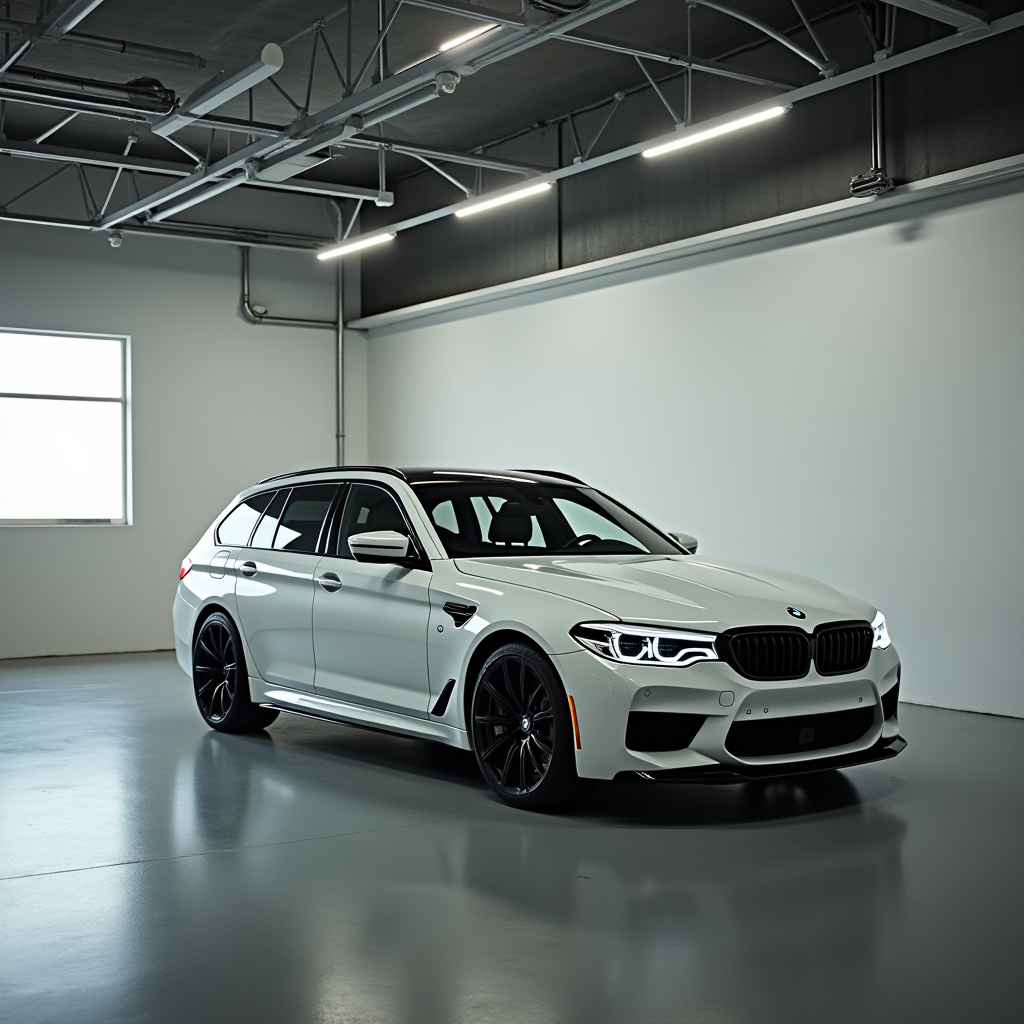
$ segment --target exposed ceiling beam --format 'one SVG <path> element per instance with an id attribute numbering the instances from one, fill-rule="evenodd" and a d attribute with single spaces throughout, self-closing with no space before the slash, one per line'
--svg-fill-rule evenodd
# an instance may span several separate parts
<path id="1" fill-rule="evenodd" d="M 72 148 L 40 145 L 0 139 L 0 154 L 20 158 L 53 163 L 75 164 L 107 168 L 115 171 L 119 169 L 179 178 L 187 177 L 195 172 L 191 165 L 169 163 L 135 155 L 107 154 Z M 257 187 L 313 195 L 370 200 L 383 205 L 392 205 L 394 197 L 392 193 L 341 184 L 296 178 L 283 182 L 248 180 L 238 183 L 248 187 Z"/>
<path id="2" fill-rule="evenodd" d="M 715 118 L 655 138 L 642 141 L 578 163 L 574 163 L 544 174 L 545 179 L 554 182 L 639 155 L 645 150 L 677 140 L 687 134 L 698 134 L 717 125 L 763 111 L 768 104 L 789 105 L 884 74 L 977 41 L 981 37 L 975 33 L 957 33 L 853 70 L 797 88 L 780 96 L 732 111 Z M 513 192 L 523 186 L 517 184 L 482 195 L 471 201 L 461 201 L 390 224 L 376 225 L 362 236 L 353 237 L 352 242 L 389 232 L 396 233 L 420 226 L 454 214 L 469 203 L 494 198 Z M 991 22 L 991 34 L 996 35 L 1024 28 L 1024 10 Z"/>
<path id="3" fill-rule="evenodd" d="M 118 229 L 125 234 L 172 237 L 195 241 L 206 241 L 235 246 L 242 245 L 253 247 L 312 252 L 332 240 L 322 236 L 309 236 L 273 231 L 228 227 L 178 221 L 158 224 L 128 224 Z M 0 222 L 16 223 L 91 231 L 95 230 L 95 225 L 89 221 L 21 214 L 0 211 Z"/>
<path id="4" fill-rule="evenodd" d="M 585 10 L 556 20 L 549 18 L 538 26 L 524 29 L 502 26 L 406 69 L 291 125 L 288 137 L 259 139 L 205 169 L 105 217 L 96 225 L 100 230 L 112 227 L 217 178 L 231 174 L 251 161 L 258 162 L 288 150 L 288 157 L 296 157 L 351 138 L 367 124 L 382 120 L 382 112 L 392 117 L 413 95 L 428 100 L 431 86 L 437 96 L 445 93 L 439 84 L 448 76 L 468 75 L 478 69 L 539 44 L 630 4 L 636 0 L 594 0 Z"/>
<path id="5" fill-rule="evenodd" d="M 173 63 L 179 63 L 197 67 L 205 67 L 203 58 L 193 53 L 87 34 L 75 32 L 67 32 L 58 38 L 62 41 L 69 42 L 120 53 Z M 29 34 L 34 27 L 33 23 L 14 20 L 0 17 L 0 30 Z"/>
<path id="6" fill-rule="evenodd" d="M 440 147 L 436 147 L 396 140 L 386 137 L 378 138 L 355 136 L 341 144 L 345 147 L 359 148 L 373 150 L 383 147 L 396 153 L 418 157 L 424 156 L 430 159 L 523 175 L 533 175 L 546 172 L 551 168 L 482 154 L 460 152 Z"/>
<path id="7" fill-rule="evenodd" d="M 559 38 L 564 41 L 640 58 L 682 67 L 691 67 L 695 70 L 784 91 L 794 88 L 800 83 L 778 81 L 747 73 L 730 65 L 711 60 L 681 56 L 664 50 L 648 48 L 638 49 L 597 36 L 576 33 L 578 34 L 563 34 Z"/>
<path id="8" fill-rule="evenodd" d="M 255 186 L 275 190 L 342 198 L 360 199 L 374 203 L 380 206 L 392 206 L 395 198 L 392 192 L 366 188 L 293 178 L 282 182 L 262 181 L 258 179 L 248 180 L 243 184 L 247 186 Z"/>
<path id="9" fill-rule="evenodd" d="M 6 72 L 25 56 L 38 41 L 55 41 L 61 38 L 78 24 L 103 2 L 103 0 L 61 0 L 47 17 L 22 29 L 23 33 L 26 37 L 6 58 L 0 59 L 0 72 Z"/>
<path id="10" fill-rule="evenodd" d="M 35 144 L 30 142 L 19 142 L 8 139 L 0 139 L 0 154 L 29 159 L 53 162 L 72 163 L 116 169 L 131 170 L 180 177 L 193 173 L 194 167 L 183 164 L 171 164 L 164 161 L 134 155 L 124 156 L 74 148 Z"/>
<path id="11" fill-rule="evenodd" d="M 198 117 L 213 110 L 246 91 L 280 71 L 284 63 L 283 51 L 275 42 L 263 46 L 257 58 L 247 58 L 237 62 L 200 86 L 166 117 L 154 124 L 152 129 L 155 134 L 169 136 L 192 122 Z"/>
<path id="12" fill-rule="evenodd" d="M 817 68 L 823 74 L 830 75 L 833 69 L 824 59 L 817 57 L 797 44 L 787 36 L 758 19 L 732 7 L 710 0 L 692 0 L 692 2 L 727 15 L 735 19 L 742 21 L 780 43 Z"/>
<path id="13" fill-rule="evenodd" d="M 450 13 L 485 22 L 508 25 L 518 27 L 526 27 L 528 21 L 521 16 L 455 0 L 403 0 L 407 4 L 433 10 Z"/>
<path id="14" fill-rule="evenodd" d="M 102 0 L 62 0 L 50 13 L 43 23 L 45 27 L 40 34 L 42 38 L 58 38 L 73 29 L 104 1 Z"/>
<path id="15" fill-rule="evenodd" d="M 990 18 L 986 12 L 955 0 L 885 0 L 892 6 L 907 10 L 930 19 L 952 26 L 959 31 L 969 30 L 987 31 L 990 26 Z"/>

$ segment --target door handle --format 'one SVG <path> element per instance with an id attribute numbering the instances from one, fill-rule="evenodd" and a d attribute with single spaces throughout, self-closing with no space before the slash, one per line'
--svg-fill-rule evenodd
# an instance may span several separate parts
<path id="1" fill-rule="evenodd" d="M 341 589 L 343 584 L 338 576 L 332 572 L 325 572 L 318 578 L 317 582 L 322 589 L 329 593 L 334 593 Z"/>
<path id="2" fill-rule="evenodd" d="M 240 570 L 243 575 L 247 577 L 252 577 L 256 575 L 258 569 L 254 561 L 245 561 L 240 565 Z"/>

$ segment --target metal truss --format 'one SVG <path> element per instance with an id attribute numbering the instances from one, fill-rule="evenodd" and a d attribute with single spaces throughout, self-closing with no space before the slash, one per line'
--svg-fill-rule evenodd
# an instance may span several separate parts
<path id="1" fill-rule="evenodd" d="M 352 0 L 282 42 L 282 48 L 310 36 L 309 68 L 304 97 L 292 98 L 268 73 L 259 76 L 284 96 L 297 114 L 290 126 L 271 125 L 253 118 L 253 87 L 248 88 L 249 118 L 225 118 L 209 108 L 237 93 L 224 92 L 220 75 L 192 94 L 179 117 L 167 99 L 125 92 L 129 87 L 109 86 L 109 95 L 76 98 L 77 80 L 19 69 L 0 77 L 0 154 L 76 167 L 87 215 L 79 221 L 35 217 L 6 209 L 51 179 L 46 178 L 0 206 L 0 219 L 97 230 L 168 234 L 297 248 L 322 245 L 330 240 L 171 221 L 183 211 L 239 186 L 266 188 L 389 206 L 395 197 L 384 186 L 384 155 L 389 152 L 411 156 L 466 194 L 462 201 L 376 230 L 401 231 L 452 214 L 477 193 L 442 164 L 506 172 L 521 180 L 539 176 L 549 183 L 632 156 L 652 146 L 762 109 L 764 101 L 696 126 L 691 122 L 693 73 L 727 77 L 774 91 L 770 103 L 787 105 L 856 82 L 1023 24 L 1020 13 L 989 23 L 987 14 L 953 0 L 889 0 L 888 11 L 901 7 L 957 29 L 953 35 L 895 56 L 888 42 L 878 43 L 872 63 L 842 73 L 826 53 L 812 23 L 795 0 L 793 5 L 816 53 L 793 41 L 794 28 L 782 31 L 716 0 L 687 0 L 688 47 L 684 55 L 653 47 L 640 49 L 580 30 L 595 20 L 637 0 L 593 0 L 585 7 L 562 17 L 530 6 L 521 17 L 456 0 L 396 0 L 390 8 L 379 0 L 378 32 L 373 44 L 354 68 L 351 44 Z M 549 168 L 489 156 L 484 145 L 471 154 L 368 134 L 368 130 L 425 103 L 446 97 L 474 72 L 551 40 L 599 49 L 632 58 L 644 73 L 647 84 L 661 100 L 677 128 L 672 134 L 594 156 L 595 146 L 626 93 L 617 90 L 601 126 L 583 148 L 572 115 L 564 117 L 576 142 L 577 155 L 568 167 Z M 750 72 L 726 60 L 698 58 L 692 54 L 691 12 L 700 5 L 755 27 L 765 41 L 783 46 L 812 67 L 818 80 L 803 85 Z M 132 135 L 120 156 L 43 144 L 80 112 L 159 124 L 166 140 L 189 158 L 189 164 L 130 155 Z M 493 27 L 393 75 L 387 67 L 387 43 L 403 4 L 458 15 Z M 56 40 L 100 46 L 99 38 L 72 31 L 103 0 L 61 0 L 38 23 L 0 22 L 21 34 L 2 68 L 8 72 L 32 47 Z M 380 180 L 377 190 L 319 182 L 298 176 L 329 159 L 337 146 L 378 151 Z M 51 107 L 68 113 L 29 143 L 2 139 L 3 104 L 12 100 Z M 318 111 L 310 112 L 314 72 L 320 59 L 330 61 L 341 98 Z M 667 65 L 687 78 L 682 113 L 674 109 L 648 64 Z M 205 158 L 174 137 L 180 123 L 211 132 Z M 214 131 L 245 135 L 245 145 L 215 162 L 211 158 Z M 101 205 L 94 200 L 84 167 L 102 167 L 114 172 Z M 120 52 L 201 65 L 201 58 L 174 50 L 144 54 L 137 44 L 120 43 Z M 327 23 L 347 14 L 346 52 L 335 54 L 325 30 Z M 135 200 L 108 212 L 118 182 L 127 170 Z M 194 115 L 188 105 L 200 93 L 208 100 Z M 246 88 L 245 67 L 235 67 L 238 89 Z M 519 183 L 486 194 L 495 198 L 523 186 Z M 143 195 L 138 183 L 153 182 L 154 190 Z M 363 86 L 372 68 L 374 81 Z"/>

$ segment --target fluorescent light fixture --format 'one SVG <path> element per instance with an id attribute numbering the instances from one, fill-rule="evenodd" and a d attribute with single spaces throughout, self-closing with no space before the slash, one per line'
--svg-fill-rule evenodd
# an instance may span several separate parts
<path id="1" fill-rule="evenodd" d="M 280 71 L 284 63 L 283 51 L 275 42 L 263 46 L 258 58 L 239 61 L 199 87 L 172 112 L 152 127 L 154 134 L 169 136 L 181 128 Z"/>
<path id="2" fill-rule="evenodd" d="M 344 256 L 363 249 L 393 240 L 397 236 L 393 231 L 345 243 L 317 253 L 317 259 L 322 260 Z"/>
<path id="3" fill-rule="evenodd" d="M 681 138 L 643 151 L 642 155 L 647 158 L 654 157 L 741 129 L 784 114 L 791 108 L 787 106 L 775 106 L 754 114 L 728 122 L 706 130 L 685 135 Z"/>
<path id="4" fill-rule="evenodd" d="M 480 26 L 464 34 L 450 40 L 441 45 L 438 52 L 444 52 L 471 40 L 499 26 L 489 23 Z"/>
<path id="5" fill-rule="evenodd" d="M 537 194 L 548 190 L 552 184 L 549 180 L 540 183 L 459 209 L 454 212 L 457 217 L 465 217 Z"/>

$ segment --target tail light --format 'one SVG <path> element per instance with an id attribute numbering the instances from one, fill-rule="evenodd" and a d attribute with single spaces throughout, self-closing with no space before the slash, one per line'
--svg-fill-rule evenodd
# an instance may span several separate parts
<path id="1" fill-rule="evenodd" d="M 188 557 L 186 557 L 182 560 L 179 575 L 179 581 L 183 579 L 190 571 L 192 567 L 192 560 Z"/>

